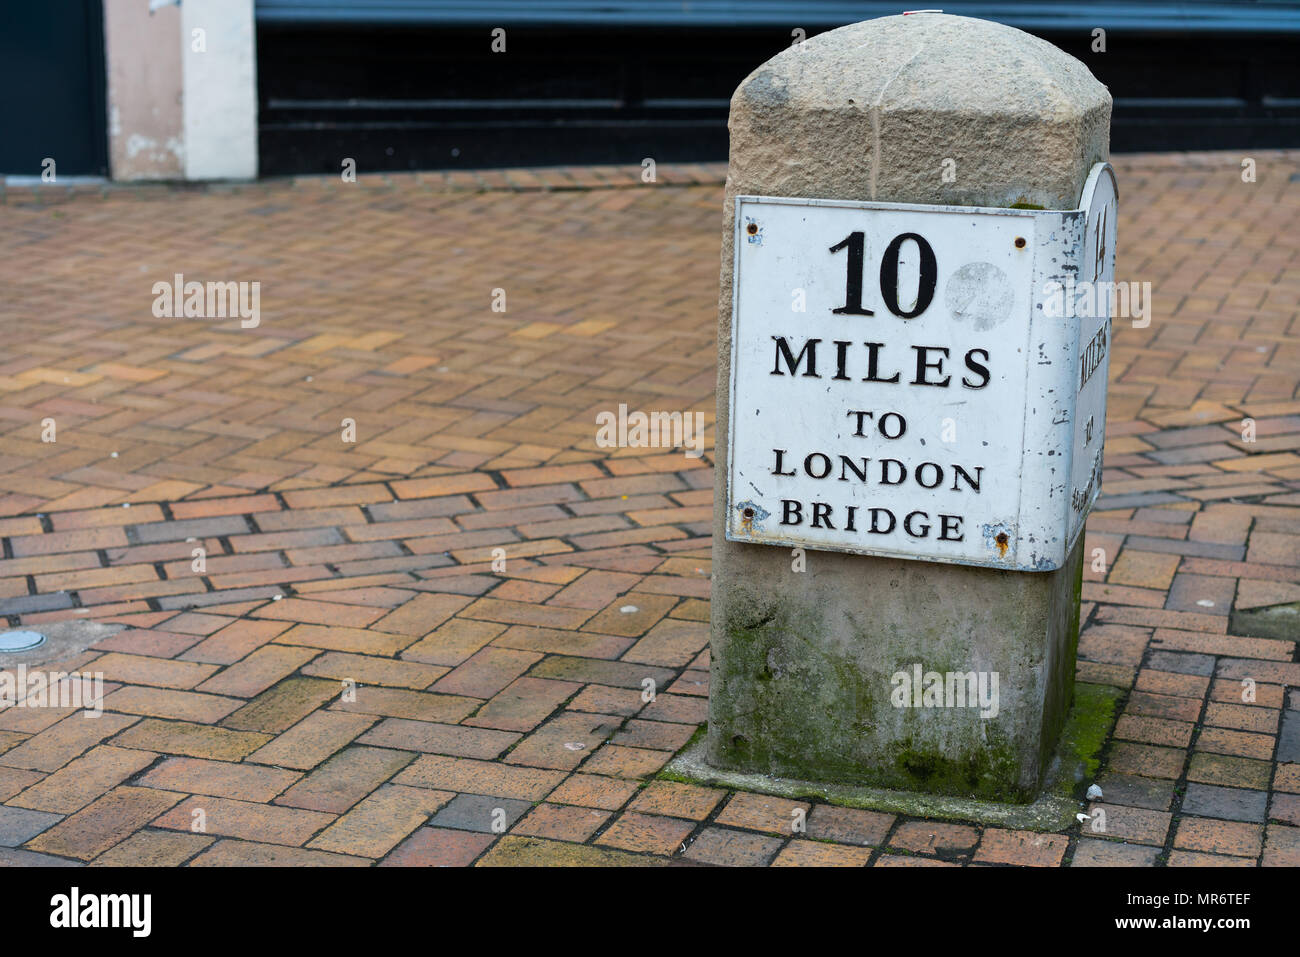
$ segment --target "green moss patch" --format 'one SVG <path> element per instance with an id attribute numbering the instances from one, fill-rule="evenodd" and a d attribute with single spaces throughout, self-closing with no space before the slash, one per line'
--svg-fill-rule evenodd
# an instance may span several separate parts
<path id="1" fill-rule="evenodd" d="M 658 776 L 663 779 L 787 797 L 817 800 L 833 804 L 926 818 L 969 821 L 1019 829 L 1060 832 L 1075 823 L 1074 816 L 1085 806 L 1081 796 L 1098 771 L 1102 749 L 1113 728 L 1122 691 L 1111 686 L 1076 683 L 1074 704 L 1068 713 L 1055 756 L 1048 771 L 1044 786 L 1033 802 L 1021 804 L 982 800 L 974 796 L 950 796 L 883 788 L 832 784 L 716 769 L 705 761 L 705 742 L 699 734 Z"/>

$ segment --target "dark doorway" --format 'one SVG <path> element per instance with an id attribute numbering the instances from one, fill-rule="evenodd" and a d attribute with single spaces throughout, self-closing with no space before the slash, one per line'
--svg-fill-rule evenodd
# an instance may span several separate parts
<path id="1" fill-rule="evenodd" d="M 258 21 L 260 167 L 264 174 L 338 173 L 343 157 L 354 158 L 360 171 L 470 168 L 604 163 L 637 166 L 645 156 L 667 163 L 727 159 L 727 108 L 732 92 L 753 68 L 792 43 L 785 27 L 578 26 L 511 26 L 507 56 L 492 52 L 490 27 L 417 23 L 404 25 Z M 1300 70 L 1296 66 L 1299 15 L 1288 33 L 1215 32 L 1188 28 L 1176 33 L 1138 25 L 1112 30 L 1104 52 L 1094 52 L 1092 34 L 1085 28 L 1033 30 L 1083 62 L 1114 96 L 1111 147 L 1114 152 L 1295 147 L 1300 144 Z"/>
<path id="2" fill-rule="evenodd" d="M 107 175 L 104 41 L 101 0 L 44 0 L 6 4 L 4 26 L 0 33 L 0 174 L 40 176 L 46 158 L 54 159 L 57 175 Z"/>

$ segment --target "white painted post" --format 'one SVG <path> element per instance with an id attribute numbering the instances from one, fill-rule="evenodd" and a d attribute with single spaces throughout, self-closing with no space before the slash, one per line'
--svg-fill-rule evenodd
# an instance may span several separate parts
<path id="1" fill-rule="evenodd" d="M 191 180 L 256 179 L 258 171 L 256 66 L 253 0 L 184 0 L 181 9 L 181 54 L 183 83 L 184 153 L 185 178 Z"/>

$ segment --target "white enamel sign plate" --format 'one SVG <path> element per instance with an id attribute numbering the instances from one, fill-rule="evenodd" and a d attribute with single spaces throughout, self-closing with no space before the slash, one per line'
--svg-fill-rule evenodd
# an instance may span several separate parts
<path id="1" fill-rule="evenodd" d="M 728 538 L 737 541 L 1034 571 L 1060 567 L 1099 491 L 1110 333 L 1108 294 L 1079 298 L 1080 285 L 1113 281 L 1116 193 L 1109 165 L 1097 164 L 1077 210 L 1049 211 L 930 206 L 742 196 L 737 198 L 728 474 Z"/>

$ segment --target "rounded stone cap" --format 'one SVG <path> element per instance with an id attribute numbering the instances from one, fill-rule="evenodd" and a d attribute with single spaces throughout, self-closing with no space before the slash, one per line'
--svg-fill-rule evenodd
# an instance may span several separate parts
<path id="1" fill-rule="evenodd" d="M 989 21 L 941 14 L 917 14 L 864 21 L 824 33 L 781 52 L 749 75 L 733 95 L 730 115 L 732 192 L 962 205 L 1074 207 L 1091 165 L 1107 158 L 1111 95 L 1081 62 L 1031 34 Z"/>

